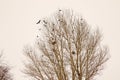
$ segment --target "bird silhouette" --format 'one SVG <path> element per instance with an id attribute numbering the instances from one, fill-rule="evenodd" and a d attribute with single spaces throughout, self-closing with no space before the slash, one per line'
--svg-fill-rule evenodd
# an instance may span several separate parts
<path id="1" fill-rule="evenodd" d="M 40 19 L 36 24 L 38 24 L 42 21 Z"/>

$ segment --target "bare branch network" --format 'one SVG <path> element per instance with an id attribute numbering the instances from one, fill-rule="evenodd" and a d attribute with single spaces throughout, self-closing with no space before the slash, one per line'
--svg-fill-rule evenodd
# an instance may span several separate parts
<path id="1" fill-rule="evenodd" d="M 4 64 L 3 63 L 2 56 L 4 55 L 0 54 L 0 80 L 12 80 L 11 73 L 10 75 L 10 70 L 9 66 L 8 66 Z"/>
<path id="2" fill-rule="evenodd" d="M 100 73 L 100 72 L 103 68 L 103 64 L 109 59 L 108 54 L 108 48 L 101 44 L 101 38 L 102 36 L 99 30 L 100 29 L 92 30 L 91 28 L 87 23 L 81 16 L 77 15 L 71 10 L 58 10 L 52 17 L 46 18 L 40 22 L 43 26 L 44 28 L 44 33 L 45 37 L 40 37 L 37 42 L 37 48 L 36 46 L 33 48 L 28 48 L 28 47 L 24 49 L 24 53 L 25 53 L 29 60 L 29 64 L 25 64 L 25 69 L 24 73 L 32 77 L 37 80 L 84 80 L 93 80 L 96 75 Z"/>

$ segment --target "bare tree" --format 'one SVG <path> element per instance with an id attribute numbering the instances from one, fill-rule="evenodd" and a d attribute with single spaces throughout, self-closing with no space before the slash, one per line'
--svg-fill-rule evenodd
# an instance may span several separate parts
<path id="1" fill-rule="evenodd" d="M 44 37 L 40 37 L 37 41 L 37 47 L 26 47 L 24 50 L 24 52 L 30 61 L 26 64 L 25 65 L 25 69 L 24 73 L 36 79 L 37 80 L 83 80 L 83 78 L 86 80 L 93 80 L 96 75 L 100 73 L 100 72 L 103 68 L 103 64 L 109 59 L 108 54 L 108 48 L 104 45 L 101 42 L 101 38 L 102 36 L 99 30 L 100 29 L 91 29 L 91 28 L 83 18 L 77 14 L 76 14 L 71 10 L 59 10 L 51 17 L 43 19 L 40 23 L 43 25 L 43 29 L 39 29 L 42 30 L 44 30 Z"/>
<path id="2" fill-rule="evenodd" d="M 11 75 L 9 71 L 10 71 L 10 68 L 5 64 L 3 64 L 2 55 L 1 53 L 0 55 L 0 80 L 12 80 L 12 79 Z"/>

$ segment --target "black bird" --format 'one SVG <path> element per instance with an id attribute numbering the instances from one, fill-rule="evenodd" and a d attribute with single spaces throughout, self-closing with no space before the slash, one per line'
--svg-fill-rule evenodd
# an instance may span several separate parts
<path id="1" fill-rule="evenodd" d="M 36 24 L 38 24 L 42 21 L 40 19 Z"/>

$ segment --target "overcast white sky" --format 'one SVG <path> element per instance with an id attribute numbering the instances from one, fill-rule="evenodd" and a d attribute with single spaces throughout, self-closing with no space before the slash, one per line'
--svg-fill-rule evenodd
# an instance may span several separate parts
<path id="1" fill-rule="evenodd" d="M 104 70 L 103 70 L 101 75 L 97 77 L 97 80 L 120 80 L 120 33 L 120 1 L 118 0 L 0 0 L 0 50 L 4 49 L 4 56 L 7 63 L 11 65 L 12 69 L 11 71 L 13 74 L 14 80 L 26 80 L 21 71 L 23 67 L 22 60 L 23 62 L 23 51 L 22 53 L 23 47 L 27 44 L 33 44 L 35 41 L 37 29 L 38 25 L 36 25 L 36 22 L 41 18 L 49 15 L 53 13 L 59 8 L 68 8 L 72 9 L 77 12 L 81 14 L 87 21 L 90 25 L 97 26 L 101 29 L 104 37 L 104 43 L 108 45 L 109 46 L 111 58 L 107 63 Z"/>

